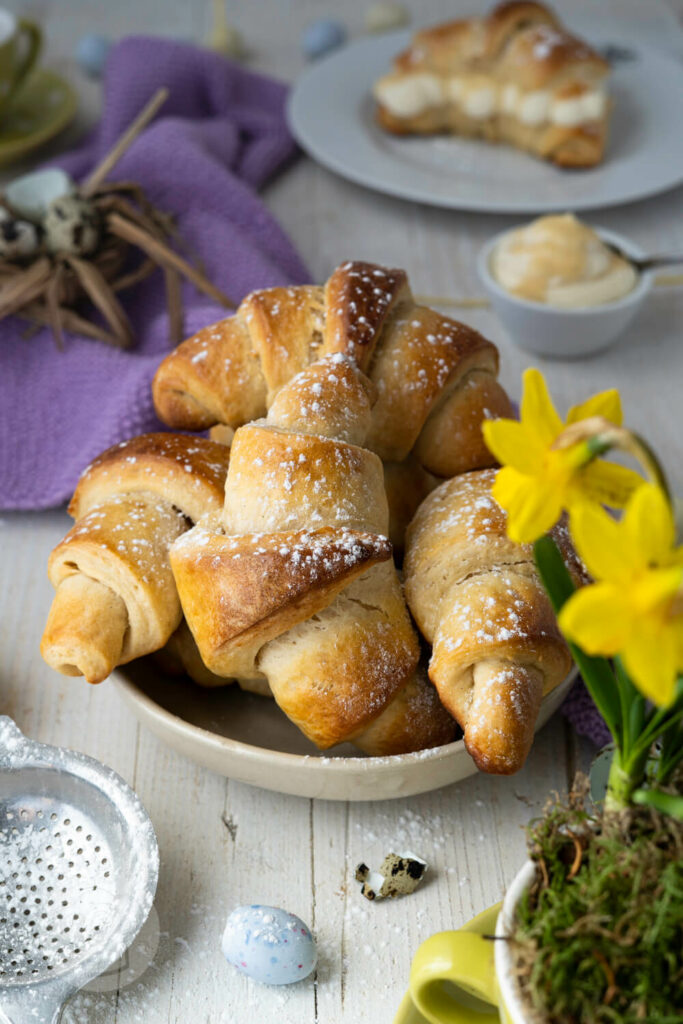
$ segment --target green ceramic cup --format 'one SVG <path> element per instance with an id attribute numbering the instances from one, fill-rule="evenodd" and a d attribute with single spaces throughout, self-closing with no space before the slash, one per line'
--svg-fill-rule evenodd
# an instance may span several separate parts
<path id="1" fill-rule="evenodd" d="M 17 17 L 7 9 L 0 7 L 0 121 L 6 107 L 17 90 L 35 65 L 42 45 L 42 33 L 38 25 L 31 21 Z"/>

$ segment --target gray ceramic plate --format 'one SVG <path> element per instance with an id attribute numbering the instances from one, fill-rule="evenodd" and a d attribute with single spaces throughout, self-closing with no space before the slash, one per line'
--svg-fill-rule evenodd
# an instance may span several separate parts
<path id="1" fill-rule="evenodd" d="M 465 779 L 478 771 L 461 740 L 441 747 L 410 754 L 385 757 L 365 757 L 347 743 L 321 754 L 269 699 L 246 693 L 234 686 L 211 690 L 199 688 L 187 679 L 164 674 L 149 658 L 118 668 L 113 677 L 119 692 L 139 720 L 169 746 L 197 763 L 221 775 L 270 790 L 305 797 L 359 801 L 410 796 Z M 577 673 L 574 669 L 563 683 L 543 701 L 538 723 L 539 729 L 562 703 Z"/>
<path id="2" fill-rule="evenodd" d="M 600 208 L 642 199 L 674 187 L 683 181 L 683 133 L 677 131 L 683 87 L 683 64 L 663 52 L 626 36 L 585 33 L 594 44 L 610 46 L 625 58 L 615 64 L 611 85 L 614 106 L 606 161 L 592 170 L 562 170 L 508 146 L 451 137 L 398 137 L 382 131 L 374 121 L 371 91 L 374 80 L 389 69 L 393 57 L 408 45 L 411 31 L 362 38 L 312 66 L 300 77 L 290 98 L 288 114 L 291 128 L 303 148 L 320 163 L 352 181 L 390 195 L 453 209 L 516 214 Z M 596 31 L 605 31 L 605 24 L 596 23 Z"/>

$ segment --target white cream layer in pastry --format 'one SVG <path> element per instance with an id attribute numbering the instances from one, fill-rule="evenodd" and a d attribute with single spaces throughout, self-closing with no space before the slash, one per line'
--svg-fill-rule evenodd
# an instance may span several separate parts
<path id="1" fill-rule="evenodd" d="M 475 119 L 485 119 L 499 113 L 515 116 L 524 124 L 535 125 L 549 122 L 566 126 L 573 126 L 602 119 L 607 109 L 607 95 L 604 89 L 588 88 L 580 94 L 570 97 L 555 95 L 549 90 L 522 91 L 516 84 L 500 84 L 488 75 L 440 76 L 424 70 L 405 74 L 390 74 L 378 80 L 374 87 L 375 98 L 394 116 L 410 118 L 448 102 L 458 103 L 467 115 Z"/>

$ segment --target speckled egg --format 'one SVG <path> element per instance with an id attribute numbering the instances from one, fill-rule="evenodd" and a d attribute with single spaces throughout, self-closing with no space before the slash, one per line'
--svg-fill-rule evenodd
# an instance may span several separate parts
<path id="1" fill-rule="evenodd" d="M 75 54 L 76 61 L 83 72 L 94 78 L 100 77 L 103 73 L 109 51 L 111 47 L 111 41 L 103 35 L 96 33 L 88 33 L 78 41 Z"/>
<path id="2" fill-rule="evenodd" d="M 19 262 L 35 255 L 40 245 L 38 230 L 34 224 L 12 216 L 4 207 L 0 207 L 0 260 L 6 260 L 10 262 Z"/>
<path id="3" fill-rule="evenodd" d="M 410 20 L 410 15 L 408 11 L 401 3 L 389 2 L 378 2 L 371 5 L 368 9 L 365 16 L 365 26 L 368 32 L 379 33 L 390 31 L 408 24 Z"/>
<path id="4" fill-rule="evenodd" d="M 260 983 L 272 985 L 285 985 L 297 982 L 308 976 L 315 968 L 317 961 L 315 941 L 309 929 L 300 918 L 280 908 L 258 905 L 238 907 L 229 915 L 222 941 L 222 951 L 227 960 L 240 971 Z"/>
<path id="5" fill-rule="evenodd" d="M 95 251 L 99 245 L 101 234 L 100 218 L 93 204 L 76 196 L 64 196 L 50 202 L 43 224 L 47 246 L 51 252 L 66 252 L 77 256 L 88 255 Z"/>
<path id="6" fill-rule="evenodd" d="M 319 19 L 309 24 L 304 30 L 302 38 L 302 46 L 305 56 L 311 59 L 316 59 L 330 52 L 344 44 L 347 34 L 344 25 L 340 22 L 333 19 Z"/>

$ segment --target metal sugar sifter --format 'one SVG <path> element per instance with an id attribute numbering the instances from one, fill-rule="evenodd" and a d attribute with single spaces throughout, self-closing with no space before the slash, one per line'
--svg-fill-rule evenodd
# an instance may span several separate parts
<path id="1" fill-rule="evenodd" d="M 116 773 L 85 755 L 29 741 L 9 718 L 0 716 L 0 1023 L 5 1024 L 56 1024 L 65 1000 L 117 961 L 134 939 L 151 910 L 158 877 L 158 848 L 150 819 L 136 795 Z"/>

